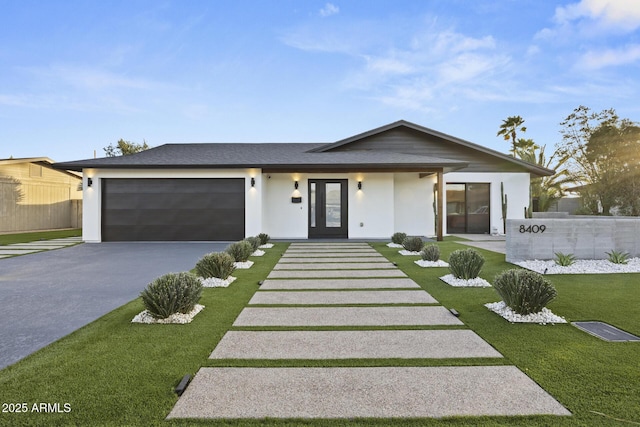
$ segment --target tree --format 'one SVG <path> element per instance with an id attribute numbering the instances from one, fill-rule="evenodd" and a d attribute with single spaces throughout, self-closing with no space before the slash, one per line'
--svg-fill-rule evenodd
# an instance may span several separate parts
<path id="1" fill-rule="evenodd" d="M 517 132 L 526 132 L 526 127 L 523 126 L 525 120 L 519 116 L 511 116 L 504 120 L 499 129 L 496 136 L 503 136 L 506 141 L 511 141 L 512 145 L 511 153 L 515 158 L 517 147 Z"/>
<path id="2" fill-rule="evenodd" d="M 530 191 L 531 199 L 538 202 L 537 210 L 541 212 L 547 212 L 564 194 L 564 186 L 573 182 L 571 175 L 566 167 L 569 157 L 565 154 L 561 154 L 557 149 L 548 160 L 545 154 L 546 146 L 538 147 L 536 144 L 523 149 L 518 149 L 517 153 L 518 157 L 525 161 L 556 171 L 555 175 L 535 178 L 530 179 Z"/>
<path id="3" fill-rule="evenodd" d="M 114 157 L 124 155 L 128 155 L 140 152 L 146 150 L 150 148 L 146 142 L 146 140 L 143 140 L 143 144 L 139 144 L 121 139 L 119 139 L 115 147 L 111 144 L 103 149 L 107 157 Z"/>
<path id="4" fill-rule="evenodd" d="M 584 205 L 596 213 L 601 211 L 603 215 L 610 215 L 614 206 L 620 206 L 623 212 L 640 213 L 638 197 L 640 192 L 639 167 L 640 128 L 633 122 L 627 119 L 620 120 L 614 109 L 603 110 L 597 113 L 584 106 L 579 106 L 560 124 L 564 127 L 561 131 L 564 143 L 558 150 L 570 158 L 569 169 L 572 178 L 581 185 L 580 193 L 583 198 Z"/>

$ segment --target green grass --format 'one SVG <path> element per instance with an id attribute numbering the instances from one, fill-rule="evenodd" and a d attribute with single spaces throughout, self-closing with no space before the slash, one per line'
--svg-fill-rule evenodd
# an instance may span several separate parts
<path id="1" fill-rule="evenodd" d="M 457 426 L 480 425 L 563 426 L 626 425 L 590 411 L 601 412 L 611 417 L 640 422 L 639 343 L 606 343 L 569 325 L 513 325 L 483 307 L 484 303 L 500 300 L 492 288 L 463 289 L 450 287 L 437 278 L 449 271 L 445 268 L 420 268 L 412 262 L 419 257 L 404 257 L 382 244 L 373 245 L 443 304 L 460 312 L 462 320 L 503 354 L 504 360 L 487 359 L 439 360 L 409 359 L 306 361 L 266 361 L 209 360 L 208 356 L 243 308 L 286 248 L 286 244 L 278 243 L 247 270 L 236 270 L 233 275 L 239 278 L 229 288 L 205 289 L 201 301 L 206 307 L 189 325 L 143 325 L 130 323 L 131 318 L 143 309 L 140 299 L 131 302 L 10 367 L 0 371 L 0 403 L 70 403 L 72 412 L 59 414 L 0 414 L 0 425 L 195 425 L 360 426 Z M 195 374 L 201 366 L 427 366 L 462 364 L 515 364 L 575 414 L 571 417 L 534 416 L 530 417 L 481 417 L 428 420 L 367 419 L 359 420 L 212 420 L 164 421 L 177 399 L 172 390 L 185 373 Z M 549 306 L 554 312 L 571 320 L 602 320 L 635 334 L 640 334 L 639 310 L 640 274 L 615 275 L 547 276 L 557 288 L 559 297 Z M 480 276 L 491 281 L 496 273 L 513 266 L 504 262 L 504 255 L 479 250 L 487 259 Z M 465 247 L 453 241 L 439 243 L 444 260 L 450 252 Z"/>
<path id="2" fill-rule="evenodd" d="M 77 237 L 82 235 L 82 229 L 70 229 L 66 230 L 47 231 L 11 234 L 0 234 L 0 245 L 5 245 L 19 243 L 24 243 L 42 240 L 70 237 Z"/>

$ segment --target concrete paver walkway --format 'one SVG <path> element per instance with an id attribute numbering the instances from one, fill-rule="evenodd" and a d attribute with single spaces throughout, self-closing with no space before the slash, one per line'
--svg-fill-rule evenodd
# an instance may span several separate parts
<path id="1" fill-rule="evenodd" d="M 189 387 L 170 413 L 168 418 L 347 418 L 370 417 L 390 418 L 468 416 L 507 416 L 540 414 L 569 415 L 571 414 L 515 366 L 464 366 L 460 367 L 440 367 L 272 368 L 202 368 Z"/>
<path id="2" fill-rule="evenodd" d="M 312 279 L 284 279 L 280 280 L 274 279 L 265 280 L 260 289 L 263 290 L 289 290 L 322 289 L 381 289 L 402 288 L 421 288 L 411 278 L 362 278 L 340 279 L 324 279 L 320 278 Z"/>
<path id="3" fill-rule="evenodd" d="M 401 290 L 397 291 L 387 290 L 382 291 L 378 290 L 361 290 L 359 291 L 313 291 L 299 292 L 275 291 L 265 292 L 267 291 L 256 292 L 250 301 L 248 305 L 272 305 L 276 304 L 287 305 L 332 305 L 369 304 L 416 304 L 420 303 L 433 304 L 438 302 L 431 295 L 421 290 Z"/>
<path id="4" fill-rule="evenodd" d="M 489 358 L 501 359 L 502 355 L 460 321 L 441 305 L 432 297 L 392 264 L 386 269 L 349 269 L 361 263 L 327 262 L 331 258 L 359 258 L 361 254 L 380 256 L 366 244 L 306 244 L 294 243 L 289 249 L 236 320 L 232 327 L 262 327 L 262 330 L 229 330 L 212 352 L 210 358 L 230 363 L 236 360 L 301 360 L 458 359 Z M 542 414 L 571 415 L 566 409 L 516 367 L 502 366 L 363 367 L 201 368 L 167 418 L 291 418 L 426 417 Z M 340 330 L 280 330 L 289 327 L 334 327 Z M 350 327 L 370 326 L 370 330 L 345 330 Z M 405 329 L 424 325 L 429 329 Z M 295 270 L 304 266 L 315 269 Z M 352 305 L 369 304 L 365 308 Z"/>
<path id="5" fill-rule="evenodd" d="M 403 359 L 416 358 L 499 358 L 503 356 L 471 330 L 376 330 L 374 331 L 230 331 L 226 333 L 211 355 L 212 359 L 342 359 L 399 358 Z"/>

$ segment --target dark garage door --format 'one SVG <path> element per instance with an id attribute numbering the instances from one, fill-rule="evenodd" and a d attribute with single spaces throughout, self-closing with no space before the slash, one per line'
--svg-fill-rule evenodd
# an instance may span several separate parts
<path id="1" fill-rule="evenodd" d="M 240 240 L 245 237 L 245 186 L 243 178 L 217 179 L 102 179 L 102 241 L 165 241 Z"/>

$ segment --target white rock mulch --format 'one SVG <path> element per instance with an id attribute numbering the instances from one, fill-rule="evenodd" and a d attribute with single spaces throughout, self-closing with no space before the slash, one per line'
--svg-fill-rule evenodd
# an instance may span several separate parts
<path id="1" fill-rule="evenodd" d="M 190 323 L 193 319 L 205 306 L 198 304 L 196 304 L 191 312 L 185 314 L 179 313 L 175 313 L 164 319 L 156 319 L 152 317 L 150 313 L 146 309 L 134 317 L 131 322 L 133 323 L 156 324 L 185 324 Z"/>
<path id="2" fill-rule="evenodd" d="M 269 243 L 259 246 L 260 249 L 268 249 L 273 248 L 274 245 L 272 243 Z"/>
<path id="3" fill-rule="evenodd" d="M 228 279 L 214 278 L 209 278 L 205 279 L 201 277 L 199 278 L 201 282 L 203 287 L 227 287 L 236 280 L 236 277 L 232 276 L 230 276 L 226 278 Z"/>
<path id="4" fill-rule="evenodd" d="M 406 256 L 420 256 L 420 252 L 415 251 L 401 250 L 402 251 L 398 251 L 401 255 Z"/>
<path id="5" fill-rule="evenodd" d="M 441 260 L 433 261 L 421 260 L 423 259 L 415 261 L 414 262 L 421 267 L 449 267 L 449 264 L 445 261 Z"/>
<path id="6" fill-rule="evenodd" d="M 262 256 L 266 253 L 265 252 L 259 249 L 254 252 L 253 252 L 251 256 Z"/>
<path id="7" fill-rule="evenodd" d="M 491 287 L 491 284 L 484 279 L 479 277 L 472 279 L 467 280 L 463 279 L 457 279 L 453 274 L 450 274 L 440 277 L 441 280 L 450 285 L 456 287 Z"/>
<path id="8" fill-rule="evenodd" d="M 560 266 L 556 264 L 554 260 L 533 260 L 517 262 L 515 264 L 524 268 L 543 274 L 599 274 L 622 273 L 636 273 L 640 272 L 640 258 L 629 258 L 628 264 L 616 264 L 606 260 L 576 260 L 571 266 Z"/>
<path id="9" fill-rule="evenodd" d="M 388 243 L 386 246 L 390 248 L 401 248 L 404 247 L 400 244 L 392 243 Z"/>
<path id="10" fill-rule="evenodd" d="M 254 263 L 253 261 L 248 261 L 244 262 L 234 262 L 234 266 L 238 269 L 247 269 L 251 267 Z"/>
<path id="11" fill-rule="evenodd" d="M 554 324 L 557 323 L 567 323 L 567 321 L 562 317 L 556 315 L 547 308 L 543 308 L 541 312 L 525 315 L 521 315 L 516 313 L 502 301 L 485 304 L 485 307 L 501 316 L 511 323 L 536 323 L 544 325 L 548 323 Z"/>

